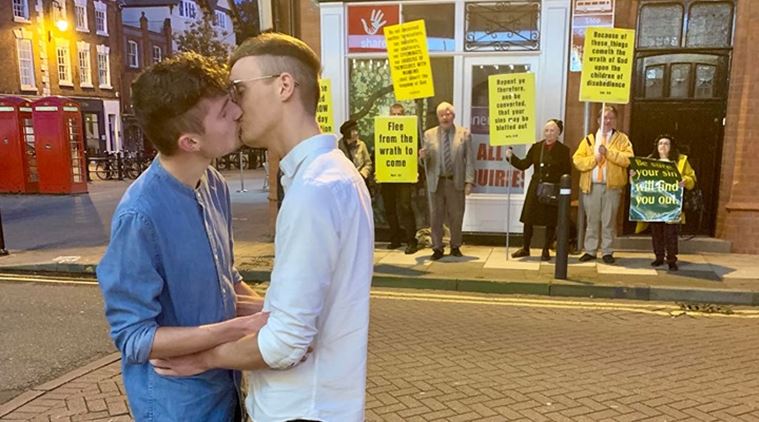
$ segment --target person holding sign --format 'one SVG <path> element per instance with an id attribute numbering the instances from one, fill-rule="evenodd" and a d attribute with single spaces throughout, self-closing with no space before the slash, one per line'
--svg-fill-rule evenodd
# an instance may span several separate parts
<path id="1" fill-rule="evenodd" d="M 386 219 L 390 228 L 390 233 L 391 241 L 388 247 L 390 249 L 396 249 L 401 246 L 401 240 L 405 239 L 407 245 L 405 250 L 405 254 L 412 254 L 416 252 L 418 248 L 418 243 L 416 239 L 416 222 L 414 212 L 411 204 L 412 192 L 416 185 L 413 183 L 381 183 L 381 193 L 384 206 Z M 406 113 L 402 104 L 396 103 L 390 107 L 390 116 L 402 116 Z M 404 230 L 402 232 L 400 222 L 402 222 Z M 418 146 L 414 144 L 414 149 Z M 416 159 L 412 161 L 416 164 Z"/>
<path id="2" fill-rule="evenodd" d="M 666 258 L 670 272 L 678 270 L 677 262 L 679 226 L 685 223 L 685 214 L 681 212 L 679 219 L 671 222 L 639 222 L 636 226 L 636 233 L 642 232 L 650 224 L 652 236 L 652 243 L 655 260 L 650 264 L 655 267 L 663 265 L 666 251 Z M 655 159 L 677 163 L 677 168 L 681 176 L 680 187 L 689 190 L 694 190 L 697 181 L 695 172 L 689 163 L 686 155 L 679 153 L 674 137 L 663 134 L 658 136 L 654 144 L 655 151 L 647 157 Z M 630 170 L 631 178 L 636 177 L 636 171 Z"/>
<path id="3" fill-rule="evenodd" d="M 357 122 L 353 120 L 348 120 L 341 125 L 340 130 L 342 137 L 338 143 L 338 147 L 355 166 L 368 186 L 368 179 L 372 171 L 372 161 L 366 145 L 363 141 L 359 139 L 358 126 Z"/>
<path id="4" fill-rule="evenodd" d="M 562 175 L 571 173 L 570 152 L 569 148 L 557 141 L 563 130 L 563 121 L 556 119 L 551 119 L 544 125 L 544 140 L 532 145 L 525 159 L 521 159 L 513 154 L 512 148 L 508 148 L 506 152 L 506 160 L 519 170 L 525 171 L 531 166 L 535 165 L 535 174 L 532 178 L 528 189 L 520 220 L 524 224 L 523 247 L 512 254 L 514 258 L 530 256 L 530 246 L 533 233 L 533 225 L 546 226 L 545 239 L 541 257 L 544 262 L 550 260 L 549 247 L 553 240 L 558 218 L 558 207 L 554 204 L 543 203 L 538 197 L 538 186 L 543 183 L 558 184 Z"/>
<path id="5" fill-rule="evenodd" d="M 427 186 L 432 197 L 430 210 L 431 230 L 433 245 L 432 260 L 438 260 L 444 256 L 442 239 L 443 235 L 443 220 L 446 216 L 451 232 L 450 255 L 461 258 L 462 228 L 465 206 L 465 196 L 470 193 L 475 180 L 474 157 L 471 148 L 471 135 L 468 129 L 454 126 L 455 110 L 449 102 L 441 102 L 436 109 L 439 125 L 424 132 L 423 147 L 419 152 L 420 159 L 424 161 Z"/>
<path id="6" fill-rule="evenodd" d="M 587 135 L 580 143 L 573 157 L 574 166 L 581 172 L 579 187 L 583 195 L 582 202 L 587 220 L 584 247 L 585 253 L 578 259 L 582 262 L 594 260 L 600 243 L 604 263 L 611 264 L 615 262 L 612 246 L 616 232 L 615 219 L 620 203 L 622 189 L 627 185 L 627 169 L 630 164 L 630 157 L 634 156 L 632 145 L 626 134 L 616 130 L 617 112 L 615 106 L 605 106 L 599 114 L 599 122 L 601 126 L 596 133 Z"/>

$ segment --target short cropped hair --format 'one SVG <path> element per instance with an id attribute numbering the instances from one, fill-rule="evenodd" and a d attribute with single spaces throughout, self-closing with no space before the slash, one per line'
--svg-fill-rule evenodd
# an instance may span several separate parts
<path id="1" fill-rule="evenodd" d="M 236 62 L 243 58 L 251 56 L 259 56 L 265 59 L 259 63 L 264 74 L 280 74 L 286 72 L 292 75 L 300 87 L 300 98 L 305 109 L 315 115 L 320 95 L 318 81 L 321 70 L 320 60 L 313 50 L 301 40 L 285 34 L 271 32 L 262 34 L 248 39 L 235 49 L 230 58 L 229 67 L 232 68 Z"/>
<path id="2" fill-rule="evenodd" d="M 196 53 L 189 52 L 179 54 L 149 67 L 138 76 L 131 85 L 131 95 L 135 116 L 139 125 L 150 141 L 160 153 L 169 156 L 175 154 L 178 148 L 177 141 L 180 135 L 187 132 L 204 133 L 203 119 L 207 110 L 206 106 L 200 104 L 201 100 L 226 95 L 226 85 L 228 77 L 226 70 L 214 61 Z"/>

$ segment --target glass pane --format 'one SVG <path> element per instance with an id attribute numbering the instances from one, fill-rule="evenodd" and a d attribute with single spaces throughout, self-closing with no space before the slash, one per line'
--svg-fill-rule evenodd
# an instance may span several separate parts
<path id="1" fill-rule="evenodd" d="M 681 38 L 683 15 L 683 10 L 682 6 L 675 4 L 665 4 L 657 5 L 651 4 L 651 5 L 642 6 L 639 19 L 639 33 L 638 48 L 666 48 L 679 47 L 681 43 Z"/>
<path id="2" fill-rule="evenodd" d="M 540 50 L 540 0 L 529 0 L 517 2 L 478 3 L 466 3 L 466 10 L 465 51 L 536 50 Z"/>
<path id="3" fill-rule="evenodd" d="M 72 180 L 75 183 L 80 183 L 83 179 L 83 170 L 81 165 L 78 138 L 79 134 L 73 118 L 69 118 L 67 121 L 71 158 Z"/>
<path id="4" fill-rule="evenodd" d="M 661 98 L 663 95 L 663 90 L 664 66 L 647 67 L 645 74 L 645 98 Z"/>
<path id="5" fill-rule="evenodd" d="M 694 95 L 695 98 L 711 98 L 715 97 L 715 82 L 716 66 L 700 64 L 696 65 L 696 75 Z"/>
<path id="6" fill-rule="evenodd" d="M 28 181 L 33 183 L 38 181 L 38 175 L 36 155 L 35 140 L 32 118 L 23 118 L 23 130 L 25 145 L 25 154 L 27 162 L 28 172 Z"/>
<path id="7" fill-rule="evenodd" d="M 488 103 L 489 99 L 488 80 L 489 75 L 529 72 L 530 65 L 477 65 L 472 68 L 472 90 L 471 95 L 472 103 L 470 128 L 472 135 L 472 148 L 475 155 L 475 185 L 472 192 L 487 194 L 508 194 L 509 183 L 512 187 L 510 192 L 518 194 L 524 193 L 524 173 L 511 167 L 511 178 L 509 179 L 509 166 L 505 161 L 505 146 L 489 146 L 489 114 Z M 524 157 L 527 150 L 527 145 L 514 145 L 513 152 L 520 157 Z"/>
<path id="8" fill-rule="evenodd" d="M 732 35 L 731 31 L 733 16 L 732 5 L 729 3 L 696 3 L 691 6 L 688 21 L 686 47 L 730 47 Z"/>
<path id="9" fill-rule="evenodd" d="M 447 4 L 426 4 L 422 5 L 416 4 L 403 5 L 402 10 L 402 21 L 406 22 L 418 20 L 425 20 L 428 45 L 429 52 L 442 51 L 454 51 L 455 47 L 454 41 L 455 15 L 454 3 Z"/>
<path id="10" fill-rule="evenodd" d="M 670 72 L 670 97 L 677 98 L 687 98 L 689 95 L 691 64 L 672 64 Z"/>

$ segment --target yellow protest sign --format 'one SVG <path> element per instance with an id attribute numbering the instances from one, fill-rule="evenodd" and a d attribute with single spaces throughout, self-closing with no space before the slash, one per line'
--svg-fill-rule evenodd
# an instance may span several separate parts
<path id="1" fill-rule="evenodd" d="M 395 97 L 399 101 L 430 97 L 434 96 L 434 87 L 430 61 L 428 52 L 425 22 L 420 20 L 384 27 L 384 33 L 386 41 Z"/>
<path id="2" fill-rule="evenodd" d="M 418 175 L 418 143 L 417 116 L 394 116 L 392 117 L 375 117 L 375 156 L 376 170 L 375 175 L 378 183 L 416 183 Z"/>
<path id="3" fill-rule="evenodd" d="M 493 146 L 526 144 L 531 144 L 535 142 L 536 129 L 535 114 L 535 73 L 513 73 L 492 75 L 488 76 L 489 104 L 489 144 Z"/>
<path id="4" fill-rule="evenodd" d="M 580 101 L 625 104 L 629 102 L 630 95 L 633 55 L 635 36 L 635 30 L 593 27 L 586 30 L 580 92 Z"/>
<path id="5" fill-rule="evenodd" d="M 317 121 L 323 133 L 334 133 L 335 129 L 334 127 L 333 108 L 331 89 L 331 81 L 328 79 L 319 79 L 320 95 L 317 107 Z"/>

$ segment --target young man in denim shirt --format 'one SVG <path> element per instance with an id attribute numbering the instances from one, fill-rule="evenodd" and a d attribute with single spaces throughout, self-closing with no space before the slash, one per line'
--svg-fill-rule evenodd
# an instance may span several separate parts
<path id="1" fill-rule="evenodd" d="M 232 152 L 240 146 L 238 124 L 241 110 L 227 95 L 226 85 L 227 73 L 212 61 L 197 54 L 187 53 L 151 66 L 132 83 L 132 98 L 138 123 L 159 152 L 152 164 L 127 190 L 113 216 L 110 244 L 96 271 L 104 298 L 106 316 L 111 328 L 111 335 L 122 356 L 123 379 L 132 413 L 137 421 L 228 421 L 240 418 L 239 372 L 219 369 L 184 378 L 168 378 L 158 374 L 150 361 L 200 352 L 257 332 L 266 322 L 268 315 L 260 312 L 263 300 L 244 282 L 234 266 L 229 192 L 224 180 L 210 164 L 213 159 Z"/>

